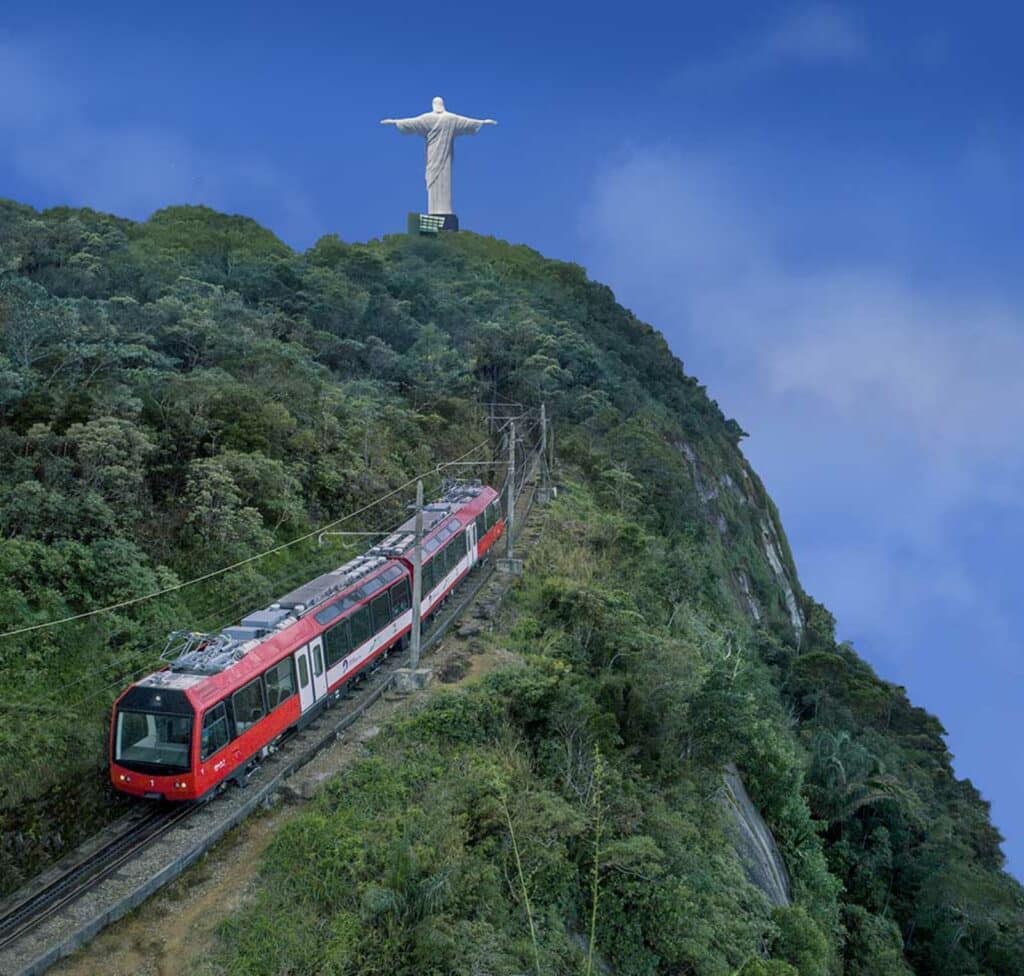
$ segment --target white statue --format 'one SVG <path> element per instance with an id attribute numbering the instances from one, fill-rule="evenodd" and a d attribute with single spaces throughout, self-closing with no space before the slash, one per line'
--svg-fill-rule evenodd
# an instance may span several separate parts
<path id="1" fill-rule="evenodd" d="M 400 133 L 421 135 L 426 137 L 426 182 L 428 193 L 428 214 L 453 214 L 451 184 L 452 164 L 454 153 L 454 140 L 456 136 L 476 134 L 483 125 L 497 125 L 496 120 L 488 119 L 481 120 L 465 117 L 446 111 L 442 97 L 434 97 L 433 102 L 433 111 L 411 118 L 403 119 L 383 119 L 380 124 L 395 125 Z"/>

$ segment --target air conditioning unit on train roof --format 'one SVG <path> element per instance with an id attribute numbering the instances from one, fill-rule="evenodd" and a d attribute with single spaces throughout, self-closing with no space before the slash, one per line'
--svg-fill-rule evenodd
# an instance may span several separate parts
<path id="1" fill-rule="evenodd" d="M 411 549 L 415 540 L 415 532 L 397 531 L 389 536 L 373 547 L 370 552 L 383 556 L 392 557 L 403 555 Z"/>
<path id="2" fill-rule="evenodd" d="M 257 636 L 262 637 L 275 630 L 290 615 L 287 609 L 271 609 L 267 608 L 250 614 L 243 618 L 240 623 L 242 628 L 250 628 L 259 632 Z"/>
<path id="3" fill-rule="evenodd" d="M 266 631 L 258 628 L 243 626 L 232 626 L 224 629 L 223 634 L 235 641 L 244 642 L 251 640 L 256 640 L 265 636 Z"/>
<path id="4" fill-rule="evenodd" d="M 317 606 L 335 594 L 352 585 L 386 562 L 385 556 L 368 554 L 356 557 L 347 563 L 304 584 L 281 598 L 276 605 L 296 614 L 302 614 Z"/>

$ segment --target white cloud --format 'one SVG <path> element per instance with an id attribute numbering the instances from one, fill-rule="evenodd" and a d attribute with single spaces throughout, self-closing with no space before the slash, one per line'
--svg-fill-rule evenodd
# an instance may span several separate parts
<path id="1" fill-rule="evenodd" d="M 914 438 L 918 449 L 936 458 L 955 452 L 966 462 L 1017 450 L 1024 414 L 1024 315 L 1003 297 L 951 294 L 939 285 L 924 289 L 887 270 L 866 266 L 801 270 L 783 262 L 785 227 L 772 226 L 730 181 L 731 162 L 653 150 L 633 154 L 600 174 L 589 212 L 594 239 L 601 242 L 598 258 L 622 289 L 644 292 L 661 317 L 678 323 L 687 339 L 740 367 L 745 383 L 754 378 L 758 392 L 781 402 L 790 394 L 806 396 L 842 416 L 855 417 L 862 426 L 898 424 Z"/>
<path id="2" fill-rule="evenodd" d="M 831 3 L 815 3 L 794 11 L 766 33 L 715 58 L 688 66 L 677 78 L 682 84 L 707 87 L 737 84 L 759 75 L 790 65 L 805 66 L 857 63 L 869 57 L 870 48 L 867 36 L 856 17 L 844 7 Z"/>
<path id="3" fill-rule="evenodd" d="M 778 61 L 826 62 L 859 60 L 868 55 L 868 45 L 866 37 L 850 12 L 835 4 L 817 4 L 798 11 L 767 36 L 758 49 L 766 59 Z"/>

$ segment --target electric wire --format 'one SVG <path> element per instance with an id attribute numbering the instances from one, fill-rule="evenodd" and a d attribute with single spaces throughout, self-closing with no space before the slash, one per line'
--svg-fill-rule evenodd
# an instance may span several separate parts
<path id="1" fill-rule="evenodd" d="M 163 647 L 158 646 L 147 649 L 139 649 L 107 662 L 96 668 L 79 674 L 74 680 L 61 686 L 63 691 L 80 684 L 97 675 L 134 660 L 145 659 L 146 663 L 136 665 L 133 669 L 120 675 L 109 683 L 90 689 L 89 693 L 60 707 L 48 704 L 9 700 L 0 704 L 0 709 L 5 711 L 17 708 L 27 708 L 52 713 L 73 713 L 83 705 L 106 694 L 112 688 L 121 687 L 152 668 Z M 309 578 L 309 570 L 301 567 L 287 572 L 260 586 L 260 590 L 268 589 L 272 592 Z M 231 611 L 248 603 L 254 604 L 257 598 L 250 591 L 218 609 L 206 612 L 199 619 L 225 620 Z M 328 524 L 337 524 L 372 507 L 409 485 L 405 485 L 367 505 L 357 512 Z M 489 442 L 485 441 L 460 456 L 464 458 L 486 446 Z M 422 477 L 436 475 L 440 471 L 426 472 Z M 306 540 L 324 529 L 319 529 L 316 533 L 306 534 Z M 459 462 L 444 462 L 438 468 Z M 371 534 L 382 534 L 391 529 L 386 529 Z M 285 545 L 302 541 L 301 537 Z M 481 460 L 481 464 L 492 463 Z"/>
<path id="2" fill-rule="evenodd" d="M 489 441 L 483 441 L 454 461 L 441 463 L 432 471 L 417 476 L 405 484 L 355 511 L 303 536 L 218 571 L 150 595 L 109 607 L 27 628 L 22 628 L 0 635 L 2 637 L 81 619 L 175 591 L 193 583 L 212 578 L 313 537 L 331 526 L 339 524 L 381 503 L 422 477 L 439 476 L 442 468 L 457 464 L 463 459 L 488 445 Z M 69 711 L 73 713 L 83 705 L 105 694 L 112 688 L 121 687 L 152 667 L 153 661 L 146 661 L 105 685 L 90 689 L 90 693 L 61 708 L 23 701 L 3 703 L 0 708 L 7 711 L 11 707 L 29 708 L 57 713 Z M 526 480 L 528 459 L 538 448 L 537 443 L 528 448 L 527 442 L 540 425 L 537 420 L 522 434 L 516 436 L 515 452 L 522 454 L 522 459 L 516 458 L 521 473 L 514 492 L 519 495 Z M 65 690 L 132 659 L 138 660 L 145 651 L 140 650 L 108 662 L 93 670 L 80 675 L 74 681 L 61 687 Z M 243 604 L 254 601 L 251 591 L 218 610 L 206 613 L 201 619 L 225 619 L 228 612 Z M 286 585 L 286 581 L 303 580 L 308 574 L 308 570 L 300 569 L 282 575 L 268 584 L 272 591 Z M 477 463 L 507 466 L 507 462 L 492 458 Z M 510 417 L 496 433 L 502 433 L 513 422 Z M 508 471 L 501 492 L 503 498 L 508 485 Z M 154 657 L 159 653 L 152 649 L 149 656 Z"/>
<path id="3" fill-rule="evenodd" d="M 428 471 L 417 475 L 401 485 L 358 509 L 287 542 L 283 543 L 227 566 L 141 596 L 99 608 L 45 622 L 25 626 L 0 633 L 1 639 L 50 628 L 136 605 L 217 577 L 287 549 L 337 525 L 342 524 L 393 497 L 423 478 L 429 477 L 434 471 Z M 461 460 L 490 443 L 488 438 L 454 460 Z"/>

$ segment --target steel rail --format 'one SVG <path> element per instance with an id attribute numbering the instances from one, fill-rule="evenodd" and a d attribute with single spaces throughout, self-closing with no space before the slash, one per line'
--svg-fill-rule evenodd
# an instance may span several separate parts
<path id="1" fill-rule="evenodd" d="M 162 808 L 152 811 L 84 859 L 66 870 L 41 889 L 17 904 L 0 919 L 0 948 L 4 948 L 78 898 L 93 888 L 128 860 L 194 812 L 200 804 L 191 804 L 183 807 Z"/>

